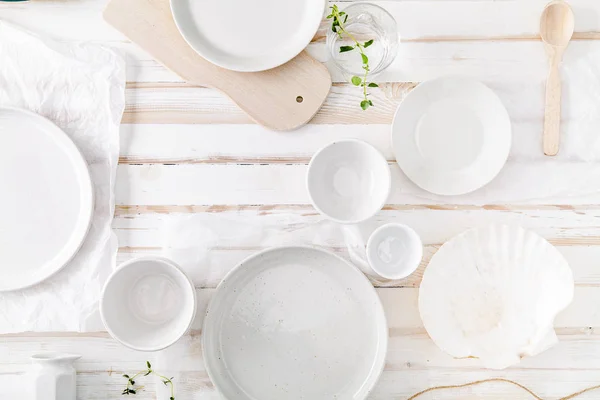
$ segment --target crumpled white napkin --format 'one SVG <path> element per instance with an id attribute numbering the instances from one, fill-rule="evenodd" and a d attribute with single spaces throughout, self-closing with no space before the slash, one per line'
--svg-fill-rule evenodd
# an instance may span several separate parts
<path id="1" fill-rule="evenodd" d="M 81 249 L 71 262 L 55 276 L 34 287 L 16 292 L 0 294 L 0 333 L 31 331 L 80 331 L 97 327 L 86 327 L 86 320 L 95 311 L 103 283 L 115 266 L 117 241 L 111 229 L 114 210 L 114 187 L 119 149 L 119 126 L 124 108 L 125 72 L 125 60 L 109 48 L 95 44 L 58 42 L 32 34 L 0 20 L 0 106 L 18 107 L 33 111 L 53 121 L 69 135 L 87 160 L 95 190 L 95 209 L 90 230 Z M 31 243 L 31 251 L 35 251 L 35 243 Z"/>

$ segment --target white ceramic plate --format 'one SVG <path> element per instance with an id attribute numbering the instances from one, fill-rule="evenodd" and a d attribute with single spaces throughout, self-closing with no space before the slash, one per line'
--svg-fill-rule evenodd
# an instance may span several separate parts
<path id="1" fill-rule="evenodd" d="M 244 261 L 225 277 L 211 301 L 204 323 L 203 348 L 207 371 L 212 381 L 227 400 L 282 400 L 309 399 L 314 400 L 347 399 L 364 400 L 375 384 L 384 366 L 387 344 L 387 326 L 381 303 L 373 287 L 358 269 L 342 259 L 326 251 L 305 247 L 284 247 L 264 251 Z"/>
<path id="2" fill-rule="evenodd" d="M 235 71 L 248 72 L 267 70 L 283 64 L 295 57 L 308 45 L 316 33 L 324 16 L 325 0 L 171 0 L 171 8 L 175 22 L 182 35 L 191 47 L 204 58 L 216 65 Z"/>
<path id="3" fill-rule="evenodd" d="M 478 189 L 490 182 L 500 172 L 506 161 L 511 147 L 511 127 L 509 115 L 501 101 L 493 91 L 480 82 L 464 78 L 454 77 L 443 77 L 420 84 L 406 97 L 397 109 L 392 127 L 392 137 L 393 147 L 398 164 L 405 174 L 416 184 L 423 189 L 439 195 L 458 195 L 468 193 Z"/>
<path id="4" fill-rule="evenodd" d="M 456 358 L 478 358 L 485 368 L 501 369 L 518 363 L 523 357 L 536 355 L 558 342 L 553 326 L 554 317 L 567 306 L 573 298 L 574 285 L 572 271 L 562 254 L 541 236 L 520 227 L 500 225 L 491 226 L 469 230 L 446 242 L 436 253 L 425 270 L 419 292 L 419 311 L 425 327 L 432 340 L 443 350 Z"/>
<path id="5" fill-rule="evenodd" d="M 93 190 L 86 162 L 71 139 L 53 123 L 34 113 L 20 109 L 0 108 L 0 216 L 0 254 L 2 258 L 0 265 L 0 291 L 16 290 L 39 283 L 60 270 L 77 252 L 87 233 L 93 210 Z"/>

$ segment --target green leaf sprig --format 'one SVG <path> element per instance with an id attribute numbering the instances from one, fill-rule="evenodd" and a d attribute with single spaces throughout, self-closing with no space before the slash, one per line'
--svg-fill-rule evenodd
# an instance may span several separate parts
<path id="1" fill-rule="evenodd" d="M 151 365 L 149 361 L 146 361 L 147 368 L 132 375 L 124 374 L 123 377 L 127 379 L 127 383 L 125 388 L 122 393 L 123 396 L 128 395 L 134 395 L 144 386 L 136 385 L 136 379 L 141 376 L 145 377 L 150 375 L 154 375 L 160 378 L 162 382 L 165 386 L 170 386 L 170 395 L 169 400 L 175 400 L 174 393 L 174 386 L 172 380 L 174 378 L 168 378 L 160 374 L 153 370 Z"/>
<path id="2" fill-rule="evenodd" d="M 361 43 L 350 33 L 345 29 L 345 24 L 349 16 L 344 11 L 340 12 L 337 5 L 330 6 L 331 14 L 327 16 L 327 19 L 332 19 L 332 31 L 342 38 L 344 34 L 354 42 L 355 46 L 340 46 L 340 53 L 351 51 L 356 49 L 360 52 L 364 74 L 362 78 L 358 76 L 353 76 L 351 79 L 352 85 L 363 87 L 363 95 L 364 99 L 361 101 L 360 105 L 363 110 L 367 110 L 371 106 L 373 106 L 373 102 L 368 98 L 369 94 L 366 88 L 374 88 L 379 86 L 373 82 L 368 82 L 367 78 L 370 71 L 369 63 L 369 59 L 363 50 L 365 49 L 373 44 L 374 40 L 369 40 L 363 43 Z"/>

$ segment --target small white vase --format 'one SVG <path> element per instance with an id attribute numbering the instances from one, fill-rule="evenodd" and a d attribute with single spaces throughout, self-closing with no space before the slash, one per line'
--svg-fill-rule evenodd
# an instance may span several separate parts
<path id="1" fill-rule="evenodd" d="M 32 371 L 33 377 L 34 400 L 76 400 L 76 372 L 73 363 L 82 357 L 74 354 L 54 353 L 42 353 L 31 357 L 34 366 Z"/>

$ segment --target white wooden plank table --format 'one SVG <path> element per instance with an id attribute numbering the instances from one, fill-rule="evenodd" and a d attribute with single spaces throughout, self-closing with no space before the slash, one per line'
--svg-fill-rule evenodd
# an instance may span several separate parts
<path id="1" fill-rule="evenodd" d="M 420 81 L 445 74 L 463 74 L 481 79 L 502 81 L 516 73 L 539 81 L 546 73 L 546 60 L 538 34 L 538 16 L 546 0 L 390 0 L 376 2 L 390 11 L 397 20 L 403 40 L 397 61 L 378 80 L 383 88 L 374 92 L 375 107 L 364 113 L 358 108 L 360 93 L 332 70 L 335 84 L 322 110 L 308 126 L 292 133 L 273 133 L 253 124 L 229 99 L 212 89 L 189 86 L 101 20 L 106 0 L 41 0 L 22 3 L 0 3 L 0 18 L 63 40 L 82 40 L 108 44 L 124 51 L 128 65 L 127 105 L 121 130 L 121 156 L 118 174 L 114 228 L 119 240 L 119 262 L 142 254 L 159 254 L 165 249 L 161 229 L 165 221 L 175 221 L 197 213 L 218 213 L 231 219 L 244 218 L 260 226 L 266 215 L 291 214 L 308 223 L 321 218 L 309 204 L 303 183 L 309 157 L 321 146 L 339 138 L 356 137 L 374 144 L 392 163 L 393 159 L 389 141 L 389 124 L 398 101 Z M 484 206 L 427 204 L 392 194 L 389 205 L 376 217 L 378 223 L 398 220 L 415 228 L 427 246 L 420 272 L 405 281 L 378 288 L 389 320 L 391 338 L 386 367 L 371 399 L 403 399 L 429 386 L 453 384 L 493 377 L 503 377 L 521 382 L 548 400 L 600 383 L 600 195 L 567 203 L 519 206 L 498 204 Z M 475 360 L 455 360 L 438 350 L 425 333 L 416 306 L 418 287 L 424 266 L 442 243 L 463 230 L 492 222 L 516 222 L 545 236 L 566 256 L 574 271 L 576 286 L 574 303 L 557 318 L 555 325 L 562 342 L 550 350 L 502 372 L 479 369 Z M 156 368 L 175 377 L 177 399 L 219 399 L 203 367 L 199 330 L 195 330 L 167 352 L 148 355 L 125 349 L 104 333 L 61 333 L 9 335 L 0 337 L 0 398 L 18 399 L 31 354 L 40 351 L 67 351 L 84 355 L 77 364 L 79 399 L 117 399 L 123 387 L 122 373 L 140 369 L 148 358 Z M 596 0 L 571 0 L 577 19 L 575 39 L 568 52 L 573 55 L 600 50 L 600 3 Z M 235 264 L 259 249 L 250 242 L 212 249 L 220 268 L 209 275 L 198 292 L 205 305 L 222 276 Z M 526 393 L 500 382 L 479 387 L 427 395 L 423 399 L 531 399 Z M 167 399 L 166 393 L 150 384 L 136 396 L 140 399 Z M 324 31 L 318 33 L 308 51 L 324 61 Z M 526 117 L 513 121 L 515 134 L 531 127 Z M 343 254 L 344 243 L 330 243 L 331 248 Z M 599 399 L 600 393 L 590 393 L 581 399 Z"/>

